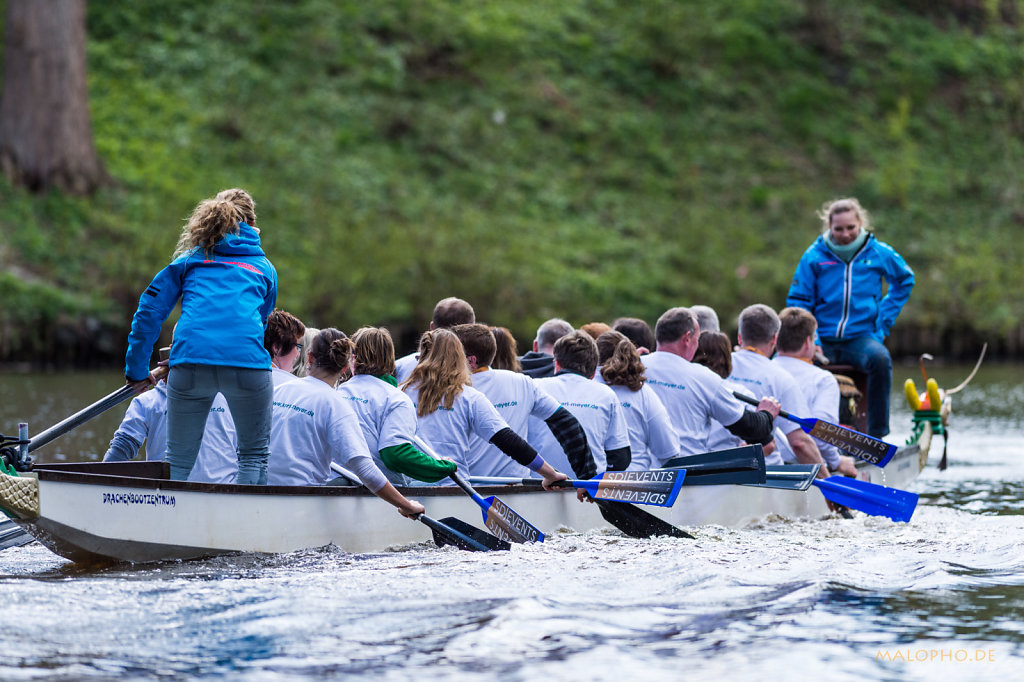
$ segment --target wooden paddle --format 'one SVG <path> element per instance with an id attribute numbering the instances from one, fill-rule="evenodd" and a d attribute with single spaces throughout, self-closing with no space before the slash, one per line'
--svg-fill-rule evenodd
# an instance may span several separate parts
<path id="1" fill-rule="evenodd" d="M 813 484 L 819 488 L 826 499 L 836 504 L 841 505 L 875 516 L 884 516 L 898 522 L 908 522 L 912 516 L 919 498 L 917 494 L 848 477 L 835 475 L 824 479 L 814 479 Z"/>
<path id="2" fill-rule="evenodd" d="M 797 417 L 781 409 L 778 415 L 796 423 L 811 436 L 826 443 L 833 445 L 858 458 L 883 468 L 892 458 L 898 449 L 896 445 L 890 444 L 882 440 L 824 420 Z M 734 391 L 733 395 L 741 401 L 756 406 L 760 401 Z"/>
<path id="3" fill-rule="evenodd" d="M 498 538 L 510 542 L 524 543 L 529 542 L 543 542 L 545 535 L 517 512 L 495 496 L 483 497 L 463 478 L 456 471 L 448 476 L 472 498 L 475 503 L 481 508 L 485 526 Z"/>
<path id="4" fill-rule="evenodd" d="M 676 457 L 666 461 L 663 468 L 681 468 L 687 470 L 683 486 L 737 484 L 756 484 L 765 482 L 765 463 L 762 445 L 756 444 L 742 447 L 692 455 Z"/>
<path id="5" fill-rule="evenodd" d="M 500 545 L 490 546 L 452 527 L 445 522 L 436 520 L 424 514 L 419 514 L 414 518 L 430 528 L 435 539 L 439 546 L 443 544 L 449 544 L 468 551 L 491 551 L 491 549 L 504 549 Z M 331 470 L 356 484 L 361 485 L 357 476 L 337 463 L 332 461 L 330 465 Z"/>
<path id="6" fill-rule="evenodd" d="M 682 469 L 686 472 L 682 486 L 738 484 L 756 484 L 766 482 L 763 449 L 761 445 L 752 445 L 689 456 L 676 457 L 664 462 L 663 469 Z M 478 485 L 537 485 L 537 479 L 525 479 L 510 477 L 470 476 L 471 483 Z"/>
<path id="7" fill-rule="evenodd" d="M 135 391 L 131 386 L 125 385 L 110 394 L 33 437 L 28 444 L 28 452 L 31 452 L 47 444 L 105 412 L 135 395 Z M 168 370 L 167 366 L 159 366 L 150 373 L 154 383 L 167 376 Z"/>
<path id="8" fill-rule="evenodd" d="M 26 532 L 11 520 L 7 519 L 0 521 L 0 551 L 8 548 L 22 546 L 35 540 L 35 538 Z"/>
<path id="9" fill-rule="evenodd" d="M 664 536 L 695 539 L 692 535 L 648 512 L 631 504 L 597 499 L 593 502 L 598 505 L 602 517 L 620 531 L 629 536 L 639 538 L 648 538 L 658 536 Z"/>
<path id="10" fill-rule="evenodd" d="M 674 504 L 687 472 L 682 469 L 660 469 L 650 471 L 604 472 L 588 480 L 566 480 L 555 482 L 554 487 L 570 487 L 586 490 L 593 499 L 601 499 L 621 502 L 645 504 L 656 506 L 670 507 Z M 488 485 L 519 484 L 528 487 L 540 487 L 543 482 L 539 479 L 524 479 L 500 477 L 470 477 L 473 483 Z"/>
<path id="11" fill-rule="evenodd" d="M 817 486 L 827 500 L 835 504 L 857 510 L 870 515 L 885 516 L 895 521 L 909 521 L 916 507 L 919 495 L 913 493 L 843 476 L 831 476 L 825 479 L 818 479 L 817 475 L 820 464 L 812 465 L 767 466 L 767 481 L 752 487 L 762 487 L 800 491 L 805 491 L 812 485 Z"/>
<path id="12" fill-rule="evenodd" d="M 810 488 L 822 464 L 810 464 L 808 465 L 774 465 L 766 467 L 766 480 L 760 483 L 746 484 L 752 487 L 757 487 L 801 491 L 805 491 Z"/>
<path id="13" fill-rule="evenodd" d="M 445 517 L 439 521 L 491 550 L 496 550 L 507 551 L 511 549 L 511 544 L 500 539 L 489 533 L 455 517 Z M 449 540 L 443 534 L 435 533 L 434 538 L 436 543 L 440 546 L 444 544 L 451 544 Z"/>
<path id="14" fill-rule="evenodd" d="M 648 538 L 656 536 L 667 536 L 694 539 L 690 534 L 646 511 L 630 503 L 605 499 L 594 499 L 588 491 L 587 497 L 597 505 L 602 516 L 613 526 L 628 536 L 639 538 Z M 539 487 L 543 484 L 540 479 L 524 479 L 508 477 L 472 477 L 472 481 L 481 484 L 510 485 L 522 485 L 530 487 Z"/>
<path id="15" fill-rule="evenodd" d="M 531 524 L 517 512 L 495 496 L 484 498 L 461 476 L 456 471 L 448 476 L 463 490 L 468 494 L 481 509 L 485 526 L 496 536 L 504 541 L 521 543 L 534 541 L 543 543 L 544 533 Z M 428 443 L 418 436 L 413 436 L 412 441 L 420 450 L 436 459 L 440 459 Z"/>

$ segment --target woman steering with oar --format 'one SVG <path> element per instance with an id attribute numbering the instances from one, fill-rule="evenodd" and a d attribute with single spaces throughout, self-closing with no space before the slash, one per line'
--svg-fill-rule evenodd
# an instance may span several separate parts
<path id="1" fill-rule="evenodd" d="M 308 376 L 278 385 L 274 390 L 273 417 L 268 483 L 272 485 L 322 485 L 331 477 L 331 460 L 354 472 L 367 489 L 396 507 L 403 516 L 414 518 L 425 511 L 420 503 L 406 498 L 394 488 L 374 462 L 367 447 L 358 419 L 348 402 L 335 389 L 340 377 L 349 370 L 353 347 L 351 341 L 336 328 L 322 329 L 312 341 L 308 354 Z"/>
<path id="2" fill-rule="evenodd" d="M 125 372 L 127 384 L 140 393 L 154 383 L 148 369 L 153 346 L 160 334 L 162 324 L 180 299 L 179 340 L 172 348 L 167 386 L 167 456 L 172 480 L 185 480 L 190 475 L 200 448 L 210 408 L 218 392 L 225 397 L 237 430 L 238 484 L 257 484 L 265 481 L 273 390 L 270 357 L 263 345 L 265 323 L 277 300 L 277 273 L 262 250 L 252 196 L 240 189 L 229 189 L 199 204 L 183 229 L 172 262 L 157 274 L 140 298 L 128 342 Z"/>

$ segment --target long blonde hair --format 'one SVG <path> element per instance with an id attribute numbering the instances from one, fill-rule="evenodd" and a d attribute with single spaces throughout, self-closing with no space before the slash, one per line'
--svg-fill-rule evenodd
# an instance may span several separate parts
<path id="1" fill-rule="evenodd" d="M 440 408 L 452 410 L 455 399 L 470 382 L 470 378 L 465 354 L 459 338 L 452 332 L 446 329 L 437 329 L 424 333 L 420 343 L 420 359 L 410 376 L 401 386 L 403 390 L 414 385 L 418 391 L 417 413 L 418 417 L 425 417 Z"/>
<path id="2" fill-rule="evenodd" d="M 256 219 L 254 200 L 245 190 L 234 188 L 219 192 L 214 198 L 204 200 L 197 205 L 183 229 L 176 246 L 173 257 L 177 257 L 196 248 L 201 248 L 206 255 L 210 255 L 216 243 L 228 233 L 239 233 L 239 223 L 244 222 L 254 228 Z"/>

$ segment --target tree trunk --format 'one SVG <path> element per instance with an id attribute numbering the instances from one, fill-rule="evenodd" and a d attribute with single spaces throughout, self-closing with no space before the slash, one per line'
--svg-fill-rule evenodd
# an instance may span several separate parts
<path id="1" fill-rule="evenodd" d="M 0 167 L 12 182 L 41 193 L 53 188 L 77 195 L 89 194 L 109 180 L 93 144 L 86 78 L 86 51 L 85 0 L 7 0 L 3 88 L 0 97 Z"/>

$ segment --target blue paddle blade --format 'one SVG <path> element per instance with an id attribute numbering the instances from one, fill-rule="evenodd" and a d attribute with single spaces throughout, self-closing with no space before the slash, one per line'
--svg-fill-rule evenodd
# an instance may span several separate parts
<path id="1" fill-rule="evenodd" d="M 673 505 L 683 484 L 686 474 L 686 469 L 661 469 L 646 471 L 608 471 L 586 481 L 571 481 L 573 487 L 585 489 L 596 499 L 669 507 Z"/>
<path id="2" fill-rule="evenodd" d="M 814 483 L 829 501 L 872 515 L 886 517 L 898 522 L 909 522 L 916 508 L 919 496 L 914 493 L 842 476 L 832 476 L 823 480 L 815 478 Z"/>
<path id="3" fill-rule="evenodd" d="M 482 510 L 484 525 L 497 537 L 508 542 L 543 542 L 545 535 L 528 521 L 494 495 L 477 501 Z"/>

